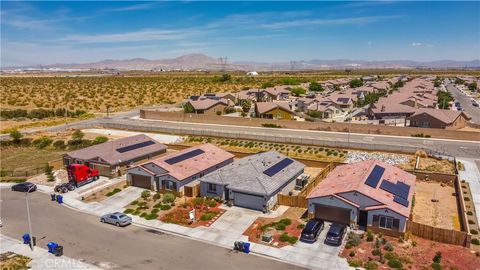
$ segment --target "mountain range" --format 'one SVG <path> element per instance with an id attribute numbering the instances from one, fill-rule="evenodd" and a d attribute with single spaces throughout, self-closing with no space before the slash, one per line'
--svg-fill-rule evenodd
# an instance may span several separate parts
<path id="1" fill-rule="evenodd" d="M 334 60 L 305 60 L 285 62 L 267 63 L 248 61 L 227 62 L 225 59 L 212 57 L 202 54 L 188 54 L 176 58 L 152 60 L 142 58 L 138 58 L 122 60 L 113 60 L 109 59 L 90 63 L 74 64 L 66 64 L 40 65 L 21 67 L 21 69 L 104 69 L 129 70 L 238 70 L 249 71 L 254 70 L 259 71 L 282 70 L 318 70 L 341 69 L 402 69 L 425 68 L 439 69 L 452 68 L 480 68 L 480 60 L 462 61 L 444 60 L 424 62 L 405 60 L 372 61 L 340 59 Z"/>

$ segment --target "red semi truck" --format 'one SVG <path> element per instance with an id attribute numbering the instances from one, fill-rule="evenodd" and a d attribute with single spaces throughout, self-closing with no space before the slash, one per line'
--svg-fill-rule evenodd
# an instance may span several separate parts
<path id="1" fill-rule="evenodd" d="M 70 191 L 99 179 L 99 174 L 98 170 L 92 169 L 85 165 L 81 164 L 72 164 L 67 166 L 68 179 L 69 181 L 68 183 L 60 184 L 55 187 L 55 191 L 64 193 Z"/>

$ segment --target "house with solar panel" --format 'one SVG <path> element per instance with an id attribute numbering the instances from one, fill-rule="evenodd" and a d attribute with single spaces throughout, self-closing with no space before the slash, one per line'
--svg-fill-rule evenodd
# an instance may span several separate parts
<path id="1" fill-rule="evenodd" d="M 267 212 L 277 204 L 277 197 L 278 193 L 287 194 L 294 189 L 295 183 L 295 179 L 304 172 L 305 165 L 275 151 L 270 151 L 249 156 L 239 159 L 224 167 L 200 178 L 200 192 L 201 196 L 205 196 L 220 197 L 236 206 Z"/>
<path id="2" fill-rule="evenodd" d="M 405 232 L 406 224 L 411 212 L 413 198 L 415 190 L 416 176 L 394 166 L 375 160 L 369 160 L 355 163 L 337 166 L 307 197 L 309 216 L 336 223 L 379 231 L 395 236 Z"/>
<path id="3" fill-rule="evenodd" d="M 130 185 L 162 192 L 170 191 L 179 193 L 183 193 L 184 186 L 233 162 L 234 155 L 212 144 L 203 144 L 198 146 L 192 147 L 154 159 L 129 169 L 127 175 L 127 180 Z"/>
<path id="4" fill-rule="evenodd" d="M 99 171 L 100 175 L 110 177 L 114 177 L 126 172 L 127 168 L 134 165 L 150 159 L 155 158 L 162 154 L 166 153 L 166 146 L 143 134 L 137 135 L 110 141 L 67 153 L 63 157 L 63 162 L 65 166 L 72 164 L 83 164 Z"/>

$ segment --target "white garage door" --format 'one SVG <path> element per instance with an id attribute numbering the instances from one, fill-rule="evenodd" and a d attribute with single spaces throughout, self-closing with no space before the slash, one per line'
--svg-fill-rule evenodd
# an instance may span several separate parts
<path id="1" fill-rule="evenodd" d="M 248 208 L 262 211 L 264 207 L 263 208 L 264 202 L 264 197 L 262 196 L 257 196 L 255 195 L 236 192 L 234 192 L 234 205 L 236 206 Z"/>

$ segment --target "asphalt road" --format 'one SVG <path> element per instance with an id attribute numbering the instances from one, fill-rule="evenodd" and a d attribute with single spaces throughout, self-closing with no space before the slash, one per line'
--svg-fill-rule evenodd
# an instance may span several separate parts
<path id="1" fill-rule="evenodd" d="M 474 107 L 471 102 L 470 97 L 467 96 L 462 93 L 456 88 L 454 84 L 447 84 L 446 86 L 447 90 L 451 93 L 455 100 L 460 102 L 462 107 L 467 114 L 472 117 L 471 121 L 476 124 L 480 124 L 480 107 Z"/>
<path id="2" fill-rule="evenodd" d="M 46 248 L 46 244 L 52 240 L 64 246 L 64 255 L 77 259 L 83 259 L 88 263 L 104 268 L 123 269 L 265 269 L 303 269 L 289 264 L 250 254 L 234 253 L 227 249 L 192 240 L 131 225 L 123 228 L 118 228 L 114 226 L 100 223 L 97 217 L 77 212 L 50 201 L 49 195 L 35 192 L 29 195 L 29 199 L 32 216 L 32 227 L 33 235 L 37 237 L 37 245 Z M 6 189 L 2 189 L 0 213 L 4 225 L 1 229 L 2 234 L 18 239 L 29 229 L 26 220 L 26 208 L 24 194 Z"/>

